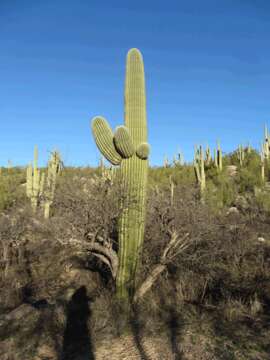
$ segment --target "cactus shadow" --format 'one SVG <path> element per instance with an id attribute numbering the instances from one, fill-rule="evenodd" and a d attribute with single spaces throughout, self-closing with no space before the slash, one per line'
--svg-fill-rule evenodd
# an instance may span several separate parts
<path id="1" fill-rule="evenodd" d="M 86 287 L 82 286 L 74 293 L 72 297 L 67 306 L 66 315 L 67 313 L 67 320 L 64 335 L 62 349 L 62 353 L 61 360 L 95 360 L 92 341 L 91 340 L 91 334 L 87 324 L 91 316 L 91 311 L 89 307 L 89 302 L 91 299 L 87 296 Z"/>

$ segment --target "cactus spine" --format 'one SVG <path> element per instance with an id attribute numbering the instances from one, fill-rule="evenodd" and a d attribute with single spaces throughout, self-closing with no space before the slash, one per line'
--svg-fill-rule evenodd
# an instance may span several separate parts
<path id="1" fill-rule="evenodd" d="M 149 146 L 147 142 L 147 130 L 146 111 L 145 88 L 144 69 L 142 56 L 138 49 L 131 49 L 127 55 L 125 87 L 125 109 L 124 113 L 125 121 L 125 126 L 121 126 L 117 128 L 114 134 L 105 119 L 101 117 L 94 118 L 92 122 L 92 129 L 95 141 L 103 156 L 114 165 L 120 165 L 119 174 L 125 190 L 127 205 L 125 204 L 119 220 L 118 237 L 119 235 L 119 267 L 116 282 L 117 299 L 127 302 L 130 296 L 132 296 L 135 288 L 135 275 L 144 236 L 146 192 L 147 182 Z"/>
<path id="2" fill-rule="evenodd" d="M 34 151 L 34 157 L 33 166 L 31 162 L 27 168 L 27 174 L 26 191 L 27 197 L 29 197 L 31 201 L 31 205 L 34 213 L 36 212 L 39 200 L 43 193 L 44 186 L 45 174 L 43 173 L 41 174 L 39 169 L 38 168 L 38 150 L 37 146 L 35 146 Z"/>

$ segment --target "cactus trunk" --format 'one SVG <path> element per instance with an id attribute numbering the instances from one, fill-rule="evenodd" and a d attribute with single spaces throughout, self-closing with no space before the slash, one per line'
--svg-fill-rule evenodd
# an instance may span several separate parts
<path id="1" fill-rule="evenodd" d="M 117 294 L 119 298 L 126 298 L 129 292 L 131 296 L 134 288 L 135 275 L 139 254 L 143 240 L 144 234 L 145 202 L 145 195 L 147 182 L 148 160 L 142 160 L 135 154 L 129 158 L 122 160 L 120 173 L 123 180 L 127 198 L 126 197 L 127 206 L 124 210 L 119 221 L 119 255 L 120 263 L 119 272 L 117 278 Z M 125 125 L 129 130 L 135 148 L 147 141 L 146 107 L 145 94 L 144 70 L 141 56 L 138 52 L 130 51 L 127 57 L 126 77 L 125 86 Z"/>

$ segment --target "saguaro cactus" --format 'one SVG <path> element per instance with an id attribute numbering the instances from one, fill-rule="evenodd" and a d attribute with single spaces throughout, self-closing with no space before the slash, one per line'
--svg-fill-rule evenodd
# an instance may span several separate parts
<path id="1" fill-rule="evenodd" d="M 45 197 L 44 204 L 44 219 L 48 219 L 50 215 L 50 208 L 53 202 L 54 195 L 55 191 L 57 175 L 58 175 L 61 169 L 61 160 L 60 155 L 57 151 L 53 151 L 51 155 L 48 165 L 47 174 L 46 187 L 44 193 L 44 199 Z"/>
<path id="2" fill-rule="evenodd" d="M 261 160 L 260 164 L 261 166 L 261 177 L 263 183 L 265 180 L 265 150 L 264 152 L 265 148 L 264 144 L 263 143 L 261 146 L 260 158 Z"/>
<path id="3" fill-rule="evenodd" d="M 222 161 L 222 152 L 219 140 L 218 142 L 217 151 L 217 159 L 218 167 L 219 171 L 222 171 L 223 166 Z"/>
<path id="4" fill-rule="evenodd" d="M 37 146 L 35 146 L 34 151 L 34 159 L 33 166 L 31 162 L 27 167 L 26 186 L 26 191 L 27 197 L 31 198 L 31 203 L 33 211 L 34 212 L 36 212 L 39 200 L 43 193 L 44 185 L 45 174 L 44 173 L 40 174 L 40 170 L 38 168 L 38 150 Z"/>
<path id="5" fill-rule="evenodd" d="M 148 157 L 150 148 L 147 142 L 147 132 L 146 109 L 145 88 L 144 69 L 142 56 L 138 49 L 131 49 L 127 55 L 125 87 L 125 112 L 124 110 L 125 126 L 118 126 L 114 134 L 109 125 L 105 119 L 101 117 L 95 117 L 92 121 L 92 129 L 95 141 L 99 149 L 105 158 L 114 165 L 120 165 L 119 174 L 122 183 L 124 187 L 126 196 L 123 210 L 119 220 L 119 267 L 116 282 L 117 296 L 119 300 L 127 301 L 133 294 L 135 286 L 135 275 L 141 248 L 144 236 L 146 191 L 148 167 Z"/>
<path id="6" fill-rule="evenodd" d="M 194 168 L 197 181 L 197 182 L 200 186 L 201 197 L 202 196 L 203 196 L 206 186 L 205 170 L 204 163 L 204 152 L 202 147 L 201 145 L 198 149 L 196 146 L 195 150 L 194 163 Z"/>
<path id="7" fill-rule="evenodd" d="M 210 165 L 212 160 L 211 153 L 209 145 L 207 145 L 205 152 L 205 161 L 206 165 Z"/>
<path id="8" fill-rule="evenodd" d="M 241 168 L 243 165 L 243 164 L 245 157 L 245 153 L 244 149 L 242 145 L 240 145 L 238 146 L 237 155 L 240 165 Z"/>

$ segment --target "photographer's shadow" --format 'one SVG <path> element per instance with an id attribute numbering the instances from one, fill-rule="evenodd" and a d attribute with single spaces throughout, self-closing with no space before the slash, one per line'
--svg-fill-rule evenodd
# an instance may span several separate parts
<path id="1" fill-rule="evenodd" d="M 91 316 L 91 311 L 89 307 L 89 301 L 92 301 L 87 295 L 86 287 L 82 286 L 74 293 L 72 297 L 67 306 L 67 321 L 65 330 L 64 335 L 62 353 L 62 360 L 95 360 L 93 346 L 91 340 L 91 334 L 87 324 L 89 319 Z"/>

